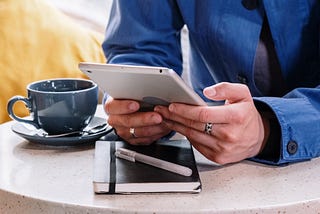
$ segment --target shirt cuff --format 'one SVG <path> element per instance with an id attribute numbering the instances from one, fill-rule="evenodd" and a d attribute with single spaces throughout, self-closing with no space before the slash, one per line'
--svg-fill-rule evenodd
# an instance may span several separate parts
<path id="1" fill-rule="evenodd" d="M 279 165 L 281 146 L 281 129 L 280 125 L 276 116 L 272 110 L 269 106 L 261 102 L 255 102 L 256 106 L 258 110 L 262 116 L 269 120 L 269 124 L 270 130 L 268 138 L 264 147 L 262 151 L 256 156 L 252 158 L 249 158 L 254 161 L 255 161 L 272 165 Z"/>

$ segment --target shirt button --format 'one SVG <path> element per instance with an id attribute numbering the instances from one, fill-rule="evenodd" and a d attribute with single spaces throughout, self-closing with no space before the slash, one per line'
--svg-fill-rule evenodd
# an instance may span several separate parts
<path id="1" fill-rule="evenodd" d="M 239 82 L 243 84 L 247 84 L 248 82 L 246 77 L 239 75 L 238 74 L 237 78 Z"/>
<path id="2" fill-rule="evenodd" d="M 295 154 L 297 152 L 298 148 L 298 144 L 294 141 L 289 141 L 289 143 L 287 145 L 287 152 L 291 155 Z"/>
<path id="3" fill-rule="evenodd" d="M 248 10 L 253 10 L 257 8 L 258 6 L 258 0 L 242 0 L 242 2 L 241 2 L 244 7 Z"/>

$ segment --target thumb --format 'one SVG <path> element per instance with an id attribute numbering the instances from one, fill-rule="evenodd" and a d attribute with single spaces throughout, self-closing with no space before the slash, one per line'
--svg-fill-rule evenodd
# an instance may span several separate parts
<path id="1" fill-rule="evenodd" d="M 247 86 L 243 84 L 235 83 L 222 82 L 212 86 L 208 87 L 203 90 L 204 95 L 208 98 L 212 100 L 218 101 L 219 100 L 225 100 L 229 103 L 232 103 L 244 101 L 251 101 L 252 99 L 251 94 Z"/>

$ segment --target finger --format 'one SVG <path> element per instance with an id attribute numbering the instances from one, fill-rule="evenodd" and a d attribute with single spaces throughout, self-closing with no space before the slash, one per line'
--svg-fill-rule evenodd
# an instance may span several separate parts
<path id="1" fill-rule="evenodd" d="M 174 103 L 169 105 L 169 111 L 172 113 L 188 119 L 198 121 L 204 123 L 210 122 L 213 123 L 237 123 L 242 121 L 243 120 L 243 116 L 241 113 L 241 109 L 243 109 L 244 105 L 248 105 L 245 103 L 238 103 L 230 105 L 214 106 L 192 106 L 178 103 Z"/>
<path id="2" fill-rule="evenodd" d="M 134 136 L 130 133 L 130 129 L 124 128 L 126 129 L 123 129 L 125 133 L 124 133 L 128 139 L 133 137 L 134 138 L 143 138 L 155 136 L 159 136 L 157 135 L 163 136 L 169 133 L 171 130 L 163 124 L 158 125 L 143 127 L 138 127 L 134 128 Z"/>
<path id="3" fill-rule="evenodd" d="M 155 106 L 155 111 L 159 113 L 167 120 L 173 121 L 188 127 L 192 128 L 201 132 L 205 132 L 206 122 L 200 122 L 193 120 L 188 119 L 186 118 L 170 112 L 167 107 L 161 106 L 157 106 L 156 108 Z M 212 123 L 212 127 L 213 125 L 215 130 L 213 130 L 213 126 L 211 132 L 212 134 L 220 139 L 224 139 L 225 136 L 226 138 L 227 139 L 232 138 L 232 132 L 229 131 L 234 129 L 230 126 L 232 125 L 228 123 Z M 209 121 L 208 118 L 207 121 Z"/>
<path id="4" fill-rule="evenodd" d="M 208 98 L 214 100 L 225 100 L 229 103 L 232 103 L 244 101 L 248 101 L 252 100 L 252 98 L 249 90 L 247 86 L 243 84 L 222 82 L 212 86 L 208 87 L 203 90 L 204 95 Z"/>
<path id="5" fill-rule="evenodd" d="M 204 140 L 204 142 L 208 142 L 213 136 L 211 136 L 207 134 L 204 133 L 204 131 L 200 131 L 189 127 L 185 126 L 182 124 L 172 121 L 168 120 L 164 120 L 163 123 L 170 129 L 180 133 L 188 138 L 190 138 L 199 141 Z"/>
<path id="6" fill-rule="evenodd" d="M 163 106 L 156 106 L 154 109 L 154 111 L 159 113 L 161 114 L 163 118 L 183 124 L 188 127 L 195 129 L 199 131 L 203 131 L 204 129 L 205 124 L 201 122 L 194 120 L 188 119 L 186 118 L 170 112 L 167 107 Z"/>
<path id="7" fill-rule="evenodd" d="M 240 160 L 239 155 L 233 155 L 234 147 L 232 143 L 226 143 L 220 140 L 214 136 L 203 133 L 196 130 L 193 130 L 188 127 L 183 126 L 182 124 L 176 123 L 172 121 L 165 121 L 164 122 L 167 126 L 176 131 L 187 137 L 188 139 L 197 150 L 210 160 L 216 163 L 221 164 L 229 163 L 234 162 Z"/>
<path id="8" fill-rule="evenodd" d="M 116 131 L 119 136 L 123 139 L 132 144 L 138 144 L 140 145 L 145 144 L 149 144 L 159 139 L 163 136 L 167 135 L 172 130 L 170 130 L 162 124 L 161 125 L 145 127 L 138 128 L 134 128 L 131 130 L 132 128 L 120 127 L 116 128 Z"/>
<path id="9" fill-rule="evenodd" d="M 212 123 L 211 132 L 210 130 L 210 135 L 213 136 L 220 141 L 222 141 L 226 144 L 227 143 L 236 143 L 238 140 L 237 127 L 233 125 L 229 124 L 218 124 Z"/>
<path id="10" fill-rule="evenodd" d="M 170 117 L 175 119 L 173 120 L 165 120 L 164 123 L 170 123 L 169 129 L 170 128 L 179 132 L 184 135 L 188 137 L 193 138 L 194 136 L 198 137 L 195 131 L 196 130 L 200 132 L 201 133 L 206 133 L 206 123 L 196 122 L 195 121 L 175 116 L 177 117 Z M 212 127 L 211 130 L 210 135 L 214 136 L 215 138 L 223 140 L 225 142 L 236 142 L 237 138 L 236 131 L 237 129 L 238 128 L 231 124 L 221 123 L 212 123 Z M 190 130 L 186 129 L 188 128 L 192 128 Z"/>
<path id="11" fill-rule="evenodd" d="M 161 138 L 163 136 L 161 135 L 156 135 L 156 136 L 141 138 L 132 138 L 126 141 L 129 143 L 133 145 L 149 145 L 154 142 Z"/>
<path id="12" fill-rule="evenodd" d="M 218 157 L 217 153 L 218 155 L 219 153 L 214 150 L 213 149 L 203 145 L 202 144 L 192 143 L 193 147 L 208 159 L 212 161 L 217 165 L 222 165 L 222 164 L 217 162 L 220 161 L 215 157 Z M 191 142 L 190 139 L 189 141 Z"/>
<path id="13" fill-rule="evenodd" d="M 138 111 L 140 107 L 139 103 L 135 101 L 131 100 L 118 100 L 114 99 L 111 97 L 109 97 L 105 104 L 105 110 L 107 114 L 127 114 Z"/>
<path id="14" fill-rule="evenodd" d="M 156 112 L 136 112 L 136 113 L 121 115 L 109 115 L 108 119 L 108 123 L 112 126 L 114 127 L 118 127 L 120 126 L 129 128 L 132 127 L 142 127 L 159 124 L 162 122 L 162 118 L 160 114 Z"/>
<path id="15" fill-rule="evenodd" d="M 206 123 L 198 122 L 191 120 L 178 116 L 172 116 L 170 117 L 163 122 L 168 123 L 170 123 L 169 129 L 170 128 L 192 138 L 194 136 L 198 136 L 192 131 L 196 130 L 202 133 L 205 133 L 206 127 Z M 240 134 L 237 133 L 237 123 L 236 125 L 228 123 L 212 123 L 211 122 L 212 126 L 210 134 L 218 139 L 222 140 L 225 142 L 236 142 L 238 138 L 236 137 Z M 187 127 L 192 128 L 189 130 L 187 130 Z M 180 128 L 179 129 L 181 123 L 182 127 Z"/>
<path id="16" fill-rule="evenodd" d="M 207 158 L 212 161 L 219 164 L 224 164 L 234 162 L 236 162 L 243 159 L 237 152 L 233 152 L 235 151 L 233 144 L 227 143 L 218 139 L 214 137 L 209 138 L 209 141 L 205 136 L 207 135 L 201 135 L 196 138 L 192 137 L 187 139 L 189 139 L 189 140 L 195 148 Z"/>
<path id="17" fill-rule="evenodd" d="M 217 139 L 213 136 L 203 133 L 205 132 L 200 132 L 196 130 L 191 129 L 182 125 L 181 124 L 170 121 L 164 121 L 164 122 L 170 129 L 174 130 L 187 137 L 187 138 L 192 144 L 196 149 L 200 149 L 199 151 L 204 154 L 205 154 L 206 157 L 210 157 L 211 161 L 213 157 L 214 156 L 221 150 Z"/>
<path id="18" fill-rule="evenodd" d="M 196 149 L 208 159 L 212 161 L 216 164 L 218 165 L 222 165 L 230 163 L 237 162 L 243 159 L 244 158 L 239 158 L 237 154 L 233 155 L 234 154 L 229 154 L 222 152 L 224 151 L 219 151 L 219 149 L 216 150 L 212 148 L 208 148 L 207 146 L 200 144 L 192 144 Z"/>

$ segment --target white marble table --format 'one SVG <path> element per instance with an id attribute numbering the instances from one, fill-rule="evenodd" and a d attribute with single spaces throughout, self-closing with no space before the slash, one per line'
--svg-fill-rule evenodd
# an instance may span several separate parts
<path id="1" fill-rule="evenodd" d="M 63 148 L 58 148 L 30 143 L 17 135 L 10 130 L 12 122 L 0 124 L 0 213 L 112 213 L 310 213 L 320 213 L 320 157 L 311 161 L 291 165 L 284 167 L 272 167 L 248 161 L 221 167 L 215 166 L 196 152 L 196 158 L 204 190 L 199 194 L 146 194 L 124 195 L 98 195 L 93 192 L 92 178 L 93 172 L 94 145 Z"/>

